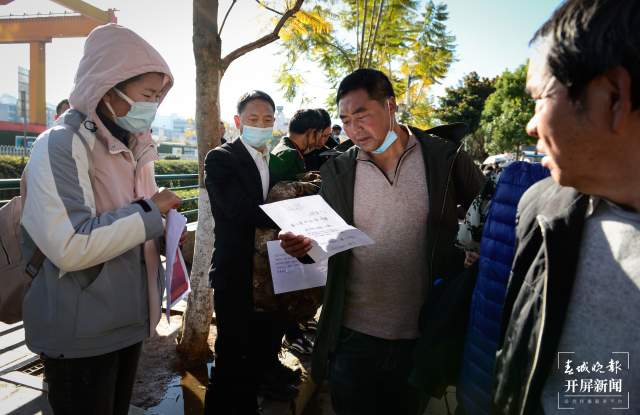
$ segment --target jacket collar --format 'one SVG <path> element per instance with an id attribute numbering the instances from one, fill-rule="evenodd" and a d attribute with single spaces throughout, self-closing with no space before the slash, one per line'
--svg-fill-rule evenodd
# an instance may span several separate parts
<path id="1" fill-rule="evenodd" d="M 412 126 L 408 126 L 412 136 L 415 136 L 416 141 L 421 147 L 425 165 L 429 197 L 429 216 L 433 217 L 432 213 L 440 214 L 443 204 L 444 193 L 446 189 L 446 179 L 439 176 L 448 175 L 448 171 L 456 156 L 459 146 L 453 141 L 440 138 Z M 353 225 L 353 216 L 355 173 L 355 167 L 360 151 L 357 146 L 352 146 L 342 154 L 330 160 L 325 163 L 326 169 L 331 170 L 336 179 L 336 185 L 341 196 L 342 207 L 335 208 L 348 224 Z"/>
<path id="2" fill-rule="evenodd" d="M 597 199 L 581 193 L 575 189 L 570 187 L 564 187 L 555 183 L 540 197 L 544 202 L 541 209 L 537 215 L 538 221 L 550 225 L 573 222 L 583 223 L 586 218 L 594 211 L 597 203 Z M 545 180 L 553 180 L 551 177 Z"/>
<path id="3" fill-rule="evenodd" d="M 264 201 L 262 184 L 262 180 L 256 162 L 255 157 L 262 157 L 261 153 L 246 144 L 239 137 L 227 144 L 232 147 L 240 162 L 244 166 L 243 170 L 253 183 L 252 187 L 256 190 L 256 195 L 260 201 Z M 256 153 L 251 155 L 251 149 Z"/>

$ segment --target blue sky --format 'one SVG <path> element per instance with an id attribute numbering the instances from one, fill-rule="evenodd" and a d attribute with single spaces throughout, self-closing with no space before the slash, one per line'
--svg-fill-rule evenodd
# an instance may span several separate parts
<path id="1" fill-rule="evenodd" d="M 526 61 L 528 54 L 528 41 L 534 32 L 550 15 L 560 2 L 559 0 L 445 0 L 450 12 L 449 29 L 457 38 L 457 62 L 453 64 L 447 77 L 431 91 L 435 96 L 443 94 L 445 86 L 456 85 L 465 74 L 474 70 L 482 76 L 495 76 L 507 68 L 512 69 Z M 175 86 L 159 109 L 159 114 L 168 115 L 173 113 L 192 117 L 195 110 L 195 65 L 192 50 L 192 0 L 86 0 L 97 7 L 118 9 L 117 15 L 120 23 L 133 29 L 150 42 L 166 59 L 174 74 Z M 282 58 L 278 53 L 278 46 L 273 44 L 242 57 L 233 63 L 225 75 L 221 87 L 221 109 L 224 122 L 232 122 L 235 104 L 240 94 L 251 89 L 261 89 L 271 94 L 278 105 L 284 105 L 286 114 L 291 115 L 300 105 L 300 100 L 290 103 L 284 102 L 274 78 Z M 47 45 L 47 81 L 46 90 L 48 102 L 55 103 L 68 95 L 72 87 L 74 74 L 82 52 L 84 39 L 55 39 Z M 274 15 L 258 8 L 254 0 L 239 0 L 228 20 L 223 33 L 223 52 L 227 52 L 269 31 Z M 28 67 L 28 45 L 0 45 L 0 93 L 17 94 L 17 65 Z M 0 6 L 0 17 L 12 13 L 58 12 L 65 10 L 49 0 L 16 0 L 8 6 Z M 309 67 L 304 95 L 308 98 L 316 98 L 309 106 L 322 106 L 327 93 L 327 87 L 321 74 Z M 221 18 L 231 0 L 220 0 Z"/>
<path id="2" fill-rule="evenodd" d="M 449 11 L 449 29 L 457 38 L 456 54 L 458 61 L 451 66 L 448 76 L 443 81 L 443 87 L 435 88 L 437 94 L 441 94 L 445 86 L 456 85 L 465 74 L 475 70 L 482 76 L 492 77 L 499 74 L 506 68 L 513 69 L 526 61 L 528 56 L 528 43 L 533 34 L 538 28 L 552 13 L 559 4 L 560 0 L 446 0 Z"/>

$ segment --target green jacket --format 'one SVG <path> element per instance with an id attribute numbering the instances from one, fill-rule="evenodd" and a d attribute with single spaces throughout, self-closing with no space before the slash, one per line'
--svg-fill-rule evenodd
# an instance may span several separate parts
<path id="1" fill-rule="evenodd" d="M 437 279 L 445 280 L 462 269 L 464 254 L 455 248 L 454 243 L 458 228 L 457 205 L 462 205 L 466 211 L 474 198 L 479 192 L 484 182 L 484 177 L 468 155 L 462 151 L 458 142 L 441 138 L 418 129 L 410 127 L 422 147 L 428 186 L 427 250 L 425 254 L 430 258 L 427 279 L 430 288 Z M 312 357 L 312 377 L 316 383 L 320 383 L 326 376 L 329 357 L 336 349 L 338 336 L 342 325 L 344 303 L 351 251 L 346 251 L 329 258 L 328 277 L 314 351 Z M 355 171 L 358 148 L 354 146 L 339 156 L 329 160 L 322 166 L 321 173 L 323 181 L 320 193 L 330 206 L 349 224 L 353 225 Z M 426 302 L 433 301 L 432 289 Z"/>
<path id="2" fill-rule="evenodd" d="M 273 184 L 283 181 L 292 181 L 296 180 L 296 176 L 306 171 L 305 163 L 303 158 L 293 142 L 287 137 L 283 137 L 279 143 L 274 147 L 270 154 L 269 163 L 270 182 Z"/>

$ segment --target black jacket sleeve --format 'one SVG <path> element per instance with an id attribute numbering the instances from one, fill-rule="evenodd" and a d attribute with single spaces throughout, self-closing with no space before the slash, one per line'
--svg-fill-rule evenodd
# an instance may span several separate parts
<path id="1" fill-rule="evenodd" d="M 257 202 L 253 199 L 240 178 L 241 172 L 238 166 L 234 166 L 234 160 L 231 154 L 225 148 L 218 148 L 209 152 L 205 161 L 205 184 L 214 213 L 218 212 L 222 214 L 223 218 L 264 228 L 277 228 L 276 224 L 266 215 Z"/>
<path id="2" fill-rule="evenodd" d="M 454 167 L 453 178 L 456 191 L 457 203 L 463 206 L 465 213 L 475 198 L 481 191 L 486 179 L 480 170 L 475 164 L 469 155 L 465 151 L 460 150 L 457 156 Z"/>

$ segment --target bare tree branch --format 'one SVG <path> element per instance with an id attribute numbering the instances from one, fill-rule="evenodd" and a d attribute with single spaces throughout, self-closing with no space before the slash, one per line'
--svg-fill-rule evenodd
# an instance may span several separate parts
<path id="1" fill-rule="evenodd" d="M 369 25 L 369 29 L 367 37 L 366 47 L 364 48 L 363 63 L 363 67 L 369 67 L 368 62 L 369 51 L 371 47 L 371 45 L 374 29 L 375 22 L 374 15 L 375 11 L 377 7 L 377 0 L 373 0 L 371 15 Z"/>
<path id="2" fill-rule="evenodd" d="M 376 23 L 375 28 L 375 30 L 369 53 L 368 62 L 368 66 L 371 66 L 372 63 L 373 51 L 375 47 L 375 43 L 377 39 L 378 31 L 379 28 L 381 23 L 381 19 L 383 11 L 384 5 L 384 0 L 381 0 Z"/>
<path id="3" fill-rule="evenodd" d="M 276 14 L 283 16 L 285 14 L 283 13 L 278 11 L 272 8 L 271 8 L 259 0 L 255 0 L 260 6 Z"/>
<path id="4" fill-rule="evenodd" d="M 367 9 L 368 1 L 364 0 L 363 7 L 363 16 L 361 36 L 360 44 L 360 55 L 358 58 L 358 68 L 362 68 L 363 63 L 364 59 L 364 42 L 366 26 L 367 16 Z"/>
<path id="5" fill-rule="evenodd" d="M 369 25 L 369 33 L 367 37 L 367 46 L 364 51 L 364 56 L 362 60 L 362 65 L 366 68 L 370 67 L 369 56 L 374 48 L 373 37 L 374 34 L 377 30 L 380 24 L 380 16 L 376 14 L 376 11 L 379 7 L 377 0 L 373 0 L 373 4 L 371 8 L 371 15 Z"/>
<path id="6" fill-rule="evenodd" d="M 359 33 L 360 27 L 360 9 L 359 4 L 360 4 L 359 0 L 356 0 L 356 60 L 359 61 L 360 51 L 359 39 L 360 37 Z"/>
<path id="7" fill-rule="evenodd" d="M 279 33 L 282 28 L 288 19 L 294 16 L 300 9 L 304 1 L 305 0 L 296 0 L 296 1 L 293 7 L 284 13 L 274 28 L 273 32 L 266 35 L 231 52 L 222 59 L 222 69 L 226 71 L 226 70 L 231 63 L 238 58 L 249 52 L 264 46 L 275 41 L 279 38 Z"/>
<path id="8" fill-rule="evenodd" d="M 221 34 L 227 19 L 232 9 L 237 1 L 238 0 L 233 0 L 227 11 L 225 15 L 218 33 L 219 37 Z"/>

